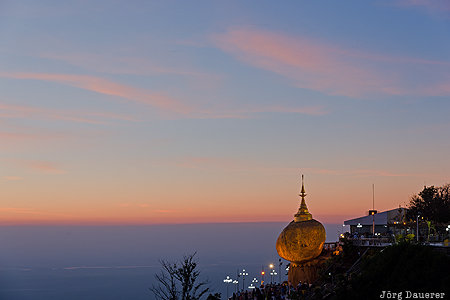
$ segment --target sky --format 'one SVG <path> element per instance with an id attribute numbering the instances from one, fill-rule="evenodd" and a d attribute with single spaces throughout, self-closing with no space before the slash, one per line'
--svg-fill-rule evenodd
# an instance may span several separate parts
<path id="1" fill-rule="evenodd" d="M 230 222 L 289 222 L 298 208 L 301 174 L 305 174 L 306 202 L 314 218 L 325 223 L 342 223 L 345 219 L 362 216 L 372 207 L 372 184 L 375 188 L 375 208 L 381 211 L 407 205 L 411 196 L 420 192 L 424 185 L 439 186 L 450 182 L 450 3 L 444 0 L 340 1 L 137 1 L 0 1 L 0 224 L 142 224 Z"/>

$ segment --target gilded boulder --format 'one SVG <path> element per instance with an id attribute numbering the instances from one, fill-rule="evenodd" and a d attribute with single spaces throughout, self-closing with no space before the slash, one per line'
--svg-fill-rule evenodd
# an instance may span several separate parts
<path id="1" fill-rule="evenodd" d="M 299 222 L 293 221 L 286 227 L 284 229 L 279 236 L 276 243 L 276 249 L 280 257 L 294 263 L 301 263 L 318 257 L 322 251 L 326 237 L 325 228 L 321 223 L 313 219 L 302 221 Z"/>

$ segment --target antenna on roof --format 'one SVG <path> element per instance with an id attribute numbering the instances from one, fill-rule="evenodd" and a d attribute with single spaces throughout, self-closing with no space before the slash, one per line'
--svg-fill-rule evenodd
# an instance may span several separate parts
<path id="1" fill-rule="evenodd" d="M 375 200 L 374 193 L 374 184 L 372 184 L 373 192 L 373 205 L 372 220 L 373 221 L 372 228 L 372 234 L 374 237 L 375 233 L 375 227 L 374 216 L 375 212 L 374 205 L 374 198 Z"/>
<path id="2" fill-rule="evenodd" d="M 374 206 L 374 184 L 372 185 L 373 191 L 373 211 L 375 209 Z"/>

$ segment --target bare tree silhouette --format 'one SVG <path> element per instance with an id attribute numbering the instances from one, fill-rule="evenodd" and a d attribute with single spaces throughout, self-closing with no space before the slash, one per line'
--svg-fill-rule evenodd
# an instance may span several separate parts
<path id="1" fill-rule="evenodd" d="M 195 259 L 196 253 L 185 255 L 182 261 L 173 263 L 164 260 L 160 260 L 162 271 L 154 276 L 158 283 L 150 288 L 150 290 L 154 295 L 156 299 L 167 300 L 200 300 L 209 290 L 206 280 L 199 282 L 200 271 L 197 268 L 197 263 Z"/>

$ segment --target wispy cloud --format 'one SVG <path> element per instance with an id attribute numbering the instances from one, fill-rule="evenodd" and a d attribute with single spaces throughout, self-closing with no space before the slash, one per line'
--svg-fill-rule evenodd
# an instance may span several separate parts
<path id="1" fill-rule="evenodd" d="M 135 203 L 124 202 L 116 204 L 120 207 L 127 208 L 147 208 L 151 207 L 151 205 L 147 203 Z"/>
<path id="2" fill-rule="evenodd" d="M 414 173 L 410 173 L 394 172 L 389 170 L 375 169 L 329 169 L 305 167 L 300 168 L 294 167 L 273 167 L 246 160 L 222 157 L 186 157 L 175 161 L 176 166 L 184 168 L 207 168 L 218 169 L 226 171 L 240 171 L 261 172 L 271 174 L 298 174 L 300 169 L 304 173 L 314 174 L 343 176 L 360 177 L 422 177 L 426 174 Z"/>
<path id="3" fill-rule="evenodd" d="M 16 162 L 22 166 L 31 170 L 38 171 L 43 173 L 52 174 L 63 174 L 67 172 L 61 168 L 57 163 L 49 161 L 33 160 L 17 160 Z"/>
<path id="4" fill-rule="evenodd" d="M 446 0 L 398 0 L 395 2 L 398 6 L 407 7 L 421 7 L 433 12 L 442 12 L 442 11 L 446 12 L 450 11 L 450 1 Z"/>
<path id="5" fill-rule="evenodd" d="M 230 169 L 245 168 L 238 160 L 230 158 L 218 157 L 184 157 L 174 162 L 178 167 L 189 168 L 202 168 L 206 167 Z"/>
<path id="6" fill-rule="evenodd" d="M 101 112 L 58 110 L 45 108 L 41 108 L 29 106 L 19 106 L 0 102 L 0 118 L 27 118 L 46 119 L 50 119 L 96 124 L 103 124 L 107 119 L 131 121 L 137 121 L 137 119 L 130 116 L 106 112 Z"/>
<path id="7" fill-rule="evenodd" d="M 23 177 L 17 176 L 4 176 L 2 177 L 4 180 L 13 181 L 18 181 L 23 180 Z"/>
<path id="8" fill-rule="evenodd" d="M 35 140 L 39 140 L 39 141 L 64 137 L 64 134 L 52 133 L 47 134 L 43 133 L 23 132 L 16 132 L 0 131 L 0 139 L 4 142 L 9 142 L 7 141 L 14 142 L 20 141 Z"/>
<path id="9" fill-rule="evenodd" d="M 240 60 L 253 66 L 274 72 L 292 80 L 297 87 L 315 90 L 332 95 L 343 95 L 352 97 L 371 96 L 380 94 L 397 95 L 449 95 L 448 87 L 450 83 L 449 62 L 403 57 L 395 57 L 367 52 L 357 51 L 304 37 L 288 35 L 270 31 L 241 28 L 235 28 L 224 33 L 212 36 L 213 43 L 222 50 L 235 56 Z M 421 73 L 427 80 L 417 83 L 415 78 L 411 77 L 411 73 Z M 412 68 L 416 72 L 411 72 Z"/>
<path id="10" fill-rule="evenodd" d="M 66 53 L 44 53 L 39 56 L 44 58 L 62 61 L 66 63 L 80 67 L 86 70 L 110 74 L 121 74 L 146 75 L 165 75 L 163 74 L 185 77 L 188 79 L 200 80 L 204 84 L 214 85 L 222 79 L 218 74 L 203 72 L 177 66 L 176 68 L 172 67 L 162 66 L 153 62 L 148 58 L 123 56 L 103 54 L 85 53 Z"/>
<path id="11" fill-rule="evenodd" d="M 126 209 L 135 210 L 150 209 L 152 210 L 149 211 L 155 213 L 159 213 L 164 214 L 177 212 L 177 210 L 162 209 L 151 209 L 152 208 L 152 207 L 153 206 L 148 203 L 134 203 L 124 202 L 122 203 L 118 203 L 117 205 L 122 208 Z"/>
<path id="12" fill-rule="evenodd" d="M 35 135 L 26 133 L 6 132 L 0 132 L 0 137 L 3 141 L 8 140 L 17 140 L 30 139 L 34 139 L 39 138 Z"/>
<path id="13" fill-rule="evenodd" d="M 55 74 L 41 73 L 10 73 L 0 72 L 0 77 L 19 79 L 37 80 L 50 81 L 77 87 L 102 94 L 124 98 L 137 103 L 155 106 L 167 112 L 175 113 L 176 116 L 186 118 L 209 118 L 213 119 L 228 118 L 252 118 L 261 113 L 293 113 L 311 115 L 323 115 L 329 112 L 322 106 L 295 106 L 291 107 L 278 104 L 269 106 L 251 107 L 244 105 L 238 108 L 233 108 L 226 107 L 206 109 L 191 104 L 186 101 L 182 102 L 173 98 L 167 96 L 162 93 L 153 93 L 147 90 L 113 82 L 102 78 L 84 75 Z M 30 116 L 43 117 L 77 122 L 96 123 L 103 123 L 104 121 L 97 119 L 117 119 L 131 121 L 136 121 L 133 117 L 123 115 L 110 113 L 80 112 L 45 109 L 33 107 L 10 105 L 11 104 L 0 103 L 0 117 L 21 117 Z"/>
<path id="14" fill-rule="evenodd" d="M 156 209 L 158 210 L 153 210 L 153 212 L 165 214 L 174 213 L 177 211 L 175 210 L 170 210 L 160 209 Z"/>
<path id="15" fill-rule="evenodd" d="M 28 214 L 37 215 L 46 214 L 33 209 L 24 208 L 12 207 L 0 207 L 0 213 L 4 212 L 8 213 L 19 214 Z"/>
<path id="16" fill-rule="evenodd" d="M 0 214 L 2 217 L 0 221 L 0 224 L 22 224 L 35 221 L 38 221 L 43 218 L 47 219 L 49 217 L 60 219 L 70 217 L 68 214 L 44 211 L 32 208 L 22 207 L 0 207 Z M 17 215 L 18 219 L 13 215 Z"/>
<path id="17" fill-rule="evenodd" d="M 339 175 L 342 175 L 358 177 L 421 177 L 425 174 L 409 173 L 398 173 L 384 170 L 368 169 L 361 169 L 343 170 L 331 169 L 309 168 L 305 168 L 301 170 L 313 174 Z"/>
<path id="18" fill-rule="evenodd" d="M 308 115 L 317 116 L 328 114 L 328 110 L 321 106 L 292 107 L 280 105 L 269 106 L 253 107 L 246 107 L 243 105 L 244 107 L 237 109 L 226 109 L 204 110 L 192 113 L 191 115 L 195 115 L 196 118 L 200 118 L 225 119 L 229 118 L 232 119 L 241 119 L 254 118 L 261 114 L 266 113 L 287 113 Z"/>
<path id="19" fill-rule="evenodd" d="M 14 73 L 0 72 L 0 77 L 19 79 L 36 80 L 55 82 L 68 85 L 106 95 L 120 97 L 137 103 L 149 105 L 165 110 L 184 114 L 189 112 L 192 110 L 187 105 L 161 92 L 153 92 L 149 90 L 118 83 L 102 78 L 93 76 L 85 75 L 57 74 L 43 73 L 34 73 L 18 72 Z"/>

